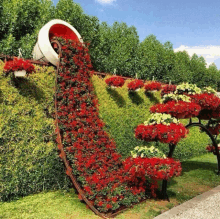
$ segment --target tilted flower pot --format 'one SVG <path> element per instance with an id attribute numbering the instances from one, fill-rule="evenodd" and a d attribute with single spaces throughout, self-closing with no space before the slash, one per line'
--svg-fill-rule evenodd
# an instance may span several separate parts
<path id="1" fill-rule="evenodd" d="M 25 77 L 26 75 L 26 70 L 20 70 L 18 71 L 14 71 L 14 76 L 17 77 Z"/>

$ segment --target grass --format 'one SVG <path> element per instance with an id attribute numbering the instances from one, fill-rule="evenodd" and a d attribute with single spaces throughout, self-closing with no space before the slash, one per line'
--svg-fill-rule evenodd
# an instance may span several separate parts
<path id="1" fill-rule="evenodd" d="M 181 176 L 173 179 L 168 183 L 168 194 L 171 201 L 150 199 L 143 203 L 139 204 L 117 216 L 116 219 L 127 219 L 125 218 L 133 219 L 151 219 L 165 211 L 213 188 L 220 184 L 220 177 L 216 175 L 217 164 L 216 157 L 212 154 L 205 154 L 186 161 L 182 162 L 183 172 Z M 13 219 L 18 218 L 26 219 L 33 218 L 37 219 L 48 218 L 52 219 L 63 218 L 75 218 L 83 219 L 88 218 L 92 219 L 99 218 L 91 210 L 87 209 L 85 204 L 80 202 L 73 189 L 71 189 L 68 193 L 63 190 L 47 192 L 27 196 L 16 201 L 6 202 L 0 202 L 0 219 L 8 218 Z"/>

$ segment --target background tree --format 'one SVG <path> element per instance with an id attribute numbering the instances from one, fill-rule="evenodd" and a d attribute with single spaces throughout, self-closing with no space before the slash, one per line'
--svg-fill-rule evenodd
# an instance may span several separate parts
<path id="1" fill-rule="evenodd" d="M 189 54 L 185 51 L 180 51 L 175 53 L 174 54 L 174 60 L 172 68 L 168 71 L 167 72 L 167 80 L 170 80 L 173 81 L 171 82 L 176 84 L 184 82 L 192 82 L 192 73 L 190 69 L 190 58 Z"/>
<path id="2" fill-rule="evenodd" d="M 161 80 L 165 79 L 166 80 L 169 74 L 167 73 L 173 68 L 174 64 L 174 53 L 172 45 L 170 42 L 166 42 L 164 45 L 158 41 L 154 35 L 149 35 L 149 36 L 145 38 L 143 42 L 140 44 L 138 52 L 139 60 L 139 67 L 140 65 L 139 74 L 140 74 L 142 78 L 148 79 L 152 79 L 154 76 L 154 79 Z"/>
<path id="3" fill-rule="evenodd" d="M 204 75 L 203 80 L 202 86 L 210 86 L 214 88 L 215 89 L 217 89 L 220 83 L 219 84 L 220 80 L 220 74 L 218 70 L 216 65 L 213 62 L 206 70 Z"/>
<path id="4" fill-rule="evenodd" d="M 135 76 L 136 71 L 138 63 L 136 58 L 137 54 L 137 50 L 139 42 L 139 38 L 135 26 L 128 27 L 126 23 L 120 23 L 116 22 L 111 26 L 107 25 L 104 21 L 100 26 L 99 31 L 100 38 L 100 42 L 98 46 L 97 46 L 95 50 L 97 55 L 94 61 L 98 71 L 109 72 L 114 72 L 114 69 L 116 69 L 117 74 L 125 76 Z"/>
<path id="5" fill-rule="evenodd" d="M 204 83 L 204 79 L 206 72 L 206 62 L 204 58 L 205 57 L 200 56 L 199 58 L 198 55 L 194 54 L 193 55 L 190 62 L 190 69 L 192 73 L 192 83 L 196 83 L 199 87 L 201 87 L 205 85 Z"/>

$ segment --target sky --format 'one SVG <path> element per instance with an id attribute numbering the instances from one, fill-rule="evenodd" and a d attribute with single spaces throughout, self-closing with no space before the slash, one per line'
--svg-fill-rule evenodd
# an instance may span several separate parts
<path id="1" fill-rule="evenodd" d="M 186 50 L 190 56 L 195 53 L 200 56 L 202 55 L 206 60 L 207 66 L 214 62 L 220 70 L 220 1 L 216 0 L 186 0 L 182 1 L 178 0 L 128 0 L 73 0 L 74 2 L 79 4 L 87 15 L 97 16 L 100 22 L 106 22 L 111 26 L 115 21 L 124 22 L 129 26 L 136 26 L 140 41 L 143 41 L 148 35 L 153 34 L 162 43 L 169 41 L 173 44 L 174 52 Z M 59 0 L 53 0 L 55 6 Z"/>

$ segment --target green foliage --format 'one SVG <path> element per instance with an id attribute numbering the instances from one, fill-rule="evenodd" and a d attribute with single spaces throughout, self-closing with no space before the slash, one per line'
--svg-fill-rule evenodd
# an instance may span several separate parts
<path id="1" fill-rule="evenodd" d="M 174 65 L 172 69 L 167 73 L 167 80 L 164 81 L 172 80 L 172 83 L 177 84 L 184 82 L 188 82 L 191 83 L 192 79 L 192 73 L 190 69 L 190 57 L 186 51 L 181 52 L 180 50 L 179 52 L 175 53 L 174 58 Z"/>
<path id="2" fill-rule="evenodd" d="M 150 79 L 150 80 L 154 77 L 155 79 L 160 80 L 167 79 L 167 75 L 169 71 L 173 68 L 174 62 L 174 53 L 171 42 L 166 42 L 164 45 L 159 42 L 154 35 L 149 35 L 149 36 L 145 38 L 143 42 L 141 42 L 141 43 L 138 50 L 139 64 L 139 70 L 138 70 L 140 77 L 146 79 Z"/>
<path id="3" fill-rule="evenodd" d="M 0 200 L 8 200 L 16 197 L 30 194 L 49 189 L 68 188 L 70 180 L 66 178 L 63 164 L 59 161 L 56 145 L 53 140 L 54 130 L 54 120 L 52 116 L 54 109 L 53 91 L 54 83 L 54 71 L 53 67 L 45 68 L 36 67 L 37 72 L 31 75 L 26 79 L 13 79 L 9 77 L 5 77 L 2 72 L 3 63 L 1 63 L 0 70 L 0 94 L 1 98 L 0 117 L 0 168 Z"/>
<path id="4" fill-rule="evenodd" d="M 213 62 L 208 68 L 205 73 L 204 77 L 204 81 L 203 86 L 210 86 L 215 89 L 220 89 L 220 73 L 217 68 L 215 64 Z"/>
<path id="5" fill-rule="evenodd" d="M 108 23 L 104 22 L 100 24 L 99 32 L 100 36 L 100 41 L 98 45 L 95 50 L 96 50 L 96 58 L 93 62 L 98 71 L 109 72 L 113 73 L 115 68 L 117 74 L 125 76 L 135 76 L 137 65 L 137 52 L 139 41 L 139 37 L 138 37 L 136 28 L 134 26 L 128 27 L 126 23 L 122 22 L 123 23 L 114 22 L 112 26 L 106 25 Z"/>
<path id="6" fill-rule="evenodd" d="M 204 57 L 199 57 L 195 54 L 194 54 L 191 59 L 190 63 L 190 67 L 192 74 L 192 83 L 194 83 L 198 85 L 200 87 L 207 86 L 205 81 L 204 78 L 207 70 L 206 67 L 206 63 Z"/>

